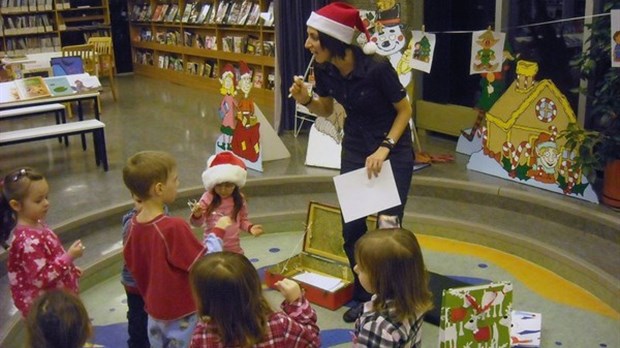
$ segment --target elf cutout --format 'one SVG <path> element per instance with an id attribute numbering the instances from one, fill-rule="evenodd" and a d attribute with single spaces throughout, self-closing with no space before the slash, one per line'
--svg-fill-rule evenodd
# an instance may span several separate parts
<path id="1" fill-rule="evenodd" d="M 235 74 L 233 66 L 227 63 L 224 67 L 223 72 L 219 80 L 221 84 L 220 92 L 224 97 L 220 105 L 219 111 L 219 115 L 222 122 L 220 127 L 221 135 L 216 142 L 216 152 L 219 152 L 218 149 L 222 151 L 230 150 L 232 149 L 231 142 L 236 123 L 235 116 L 235 112 L 237 108 L 237 103 L 234 98 L 236 91 Z"/>
<path id="2" fill-rule="evenodd" d="M 243 92 L 243 96 L 238 104 L 237 121 L 234 129 L 232 143 L 232 150 L 235 154 L 244 159 L 251 162 L 255 162 L 259 159 L 260 153 L 260 135 L 259 131 L 260 125 L 257 118 L 254 114 L 254 104 L 253 99 L 248 96 L 252 88 L 252 73 L 246 63 L 242 61 L 240 63 L 240 78 L 238 88 Z"/>

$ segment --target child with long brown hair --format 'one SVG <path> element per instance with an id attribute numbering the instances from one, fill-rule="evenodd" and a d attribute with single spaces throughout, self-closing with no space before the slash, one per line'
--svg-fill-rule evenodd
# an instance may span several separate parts
<path id="1" fill-rule="evenodd" d="M 8 250 L 8 259 L 7 266 L 11 293 L 15 305 L 25 318 L 32 302 L 46 290 L 57 288 L 64 288 L 74 293 L 78 294 L 78 280 L 82 271 L 74 265 L 74 260 L 83 255 L 84 247 L 80 240 L 75 241 L 66 252 L 59 238 L 44 222 L 50 205 L 48 200 L 49 186 L 44 176 L 33 169 L 25 167 L 14 171 L 5 176 L 0 183 L 0 242 L 4 248 Z M 8 240 L 12 232 L 13 238 L 9 246 Z"/>
<path id="2" fill-rule="evenodd" d="M 242 160 L 231 152 L 225 151 L 210 157 L 206 168 L 202 175 L 203 183 L 206 191 L 192 209 L 190 220 L 191 225 L 197 227 L 204 227 L 204 237 L 206 238 L 221 216 L 229 216 L 234 223 L 227 228 L 223 240 L 223 250 L 244 254 L 240 244 L 240 231 L 244 230 L 255 236 L 262 234 L 263 230 L 262 225 L 254 224 L 248 219 L 247 202 L 240 190 L 245 184 L 247 175 L 246 167 Z"/>
<path id="3" fill-rule="evenodd" d="M 249 260 L 241 254 L 224 251 L 224 252 L 208 254 L 197 261 L 190 270 L 190 282 L 197 306 L 200 319 L 194 332 L 190 347 L 195 348 L 217 347 L 296 348 L 320 347 L 320 339 L 316 313 L 304 296 L 299 284 L 287 278 L 276 283 L 276 287 L 284 297 L 281 307 L 282 311 L 273 311 L 262 294 L 261 282 L 256 270 Z"/>
<path id="4" fill-rule="evenodd" d="M 81 300 L 76 296 L 64 290 L 58 289 L 54 289 L 46 292 L 42 295 L 33 303 L 32 308 L 26 319 L 27 340 L 29 348 L 80 348 L 85 347 L 85 343 L 92 336 L 92 328 L 88 314 Z"/>
<path id="5" fill-rule="evenodd" d="M 365 303 L 361 314 L 356 321 L 354 343 L 361 347 L 421 347 L 421 338 L 420 331 L 424 314 L 432 308 L 432 294 L 429 289 L 429 278 L 418 241 L 412 232 L 401 228 L 381 229 L 365 234 L 355 245 L 355 256 L 356 264 L 354 268 L 364 289 L 373 295 L 370 301 Z"/>

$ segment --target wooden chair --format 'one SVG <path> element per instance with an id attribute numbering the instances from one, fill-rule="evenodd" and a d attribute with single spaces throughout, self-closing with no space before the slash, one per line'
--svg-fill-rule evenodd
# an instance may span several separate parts
<path id="1" fill-rule="evenodd" d="M 84 72 L 94 76 L 98 76 L 97 61 L 97 54 L 95 48 L 92 44 L 83 44 L 79 45 L 73 45 L 65 46 L 61 47 L 62 57 L 73 56 L 79 56 L 82 60 Z M 73 114 L 71 106 L 68 104 L 67 106 L 69 118 L 73 118 Z M 101 111 L 101 105 L 100 100 L 101 99 L 97 98 L 97 102 Z"/>
<path id="2" fill-rule="evenodd" d="M 117 100 L 114 84 L 114 77 L 116 73 L 114 51 L 111 37 L 89 37 L 87 44 L 92 45 L 97 55 L 97 76 L 100 77 L 105 76 L 109 78 L 110 82 L 110 86 L 114 100 Z"/>
<path id="3" fill-rule="evenodd" d="M 97 54 L 95 48 L 92 44 L 85 44 L 81 45 L 62 46 L 61 51 L 63 57 L 70 56 L 78 56 L 82 58 L 84 72 L 97 76 Z"/>

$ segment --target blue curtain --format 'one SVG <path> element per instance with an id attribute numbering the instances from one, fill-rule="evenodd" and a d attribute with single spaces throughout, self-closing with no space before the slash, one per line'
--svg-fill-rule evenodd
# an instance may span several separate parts
<path id="1" fill-rule="evenodd" d="M 292 130 L 294 127 L 295 104 L 293 98 L 287 98 L 289 93 L 288 90 L 293 80 L 293 76 L 303 74 L 311 58 L 310 52 L 303 47 L 307 36 L 305 24 L 312 11 L 322 7 L 330 2 L 329 0 L 277 0 L 279 8 L 279 16 L 275 20 L 276 29 L 277 35 L 278 55 L 277 59 L 279 67 L 281 79 L 280 92 L 282 96 L 282 100 L 279 132 L 286 130 Z"/>

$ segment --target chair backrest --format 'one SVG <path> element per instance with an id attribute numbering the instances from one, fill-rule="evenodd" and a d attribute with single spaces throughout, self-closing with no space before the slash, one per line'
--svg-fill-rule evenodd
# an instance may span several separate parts
<path id="1" fill-rule="evenodd" d="M 97 75 L 97 70 L 96 65 L 97 55 L 93 45 L 89 44 L 82 44 L 84 45 L 79 45 L 63 46 L 61 49 L 63 57 L 70 56 L 78 56 L 82 58 L 84 68 L 84 72 L 88 73 L 92 75 Z"/>
<path id="2" fill-rule="evenodd" d="M 99 66 L 100 70 L 105 71 L 114 67 L 114 54 L 112 38 L 110 37 L 90 37 L 86 43 L 93 45 L 96 52 L 97 52 L 99 59 Z"/>

